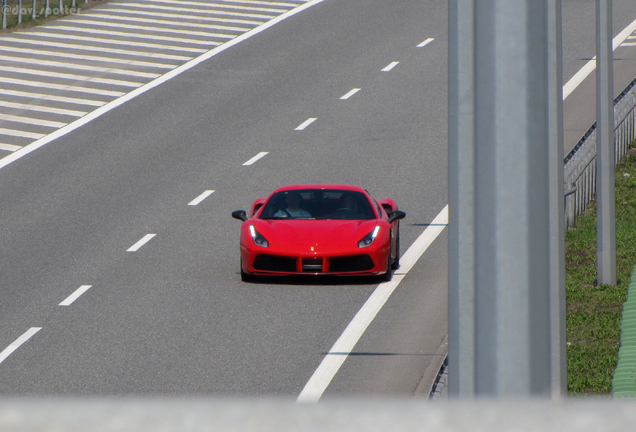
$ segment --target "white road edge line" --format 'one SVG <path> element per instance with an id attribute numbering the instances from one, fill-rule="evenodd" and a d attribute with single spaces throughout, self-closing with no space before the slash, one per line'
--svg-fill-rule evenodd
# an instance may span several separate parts
<path id="1" fill-rule="evenodd" d="M 312 123 L 318 119 L 316 118 L 309 118 L 301 124 L 294 129 L 297 131 L 302 131 Z"/>
<path id="2" fill-rule="evenodd" d="M 91 285 L 82 285 L 72 294 L 59 304 L 59 306 L 69 306 L 83 294 L 89 289 L 93 286 Z"/>
<path id="3" fill-rule="evenodd" d="M 148 242 L 154 237 L 157 235 L 155 234 L 147 234 L 141 239 L 128 249 L 127 248 L 127 252 L 135 252 Z"/>
<path id="4" fill-rule="evenodd" d="M 54 132 L 39 139 L 17 151 L 5 157 L 0 160 L 0 169 L 10 164 L 45 145 L 73 131 L 108 112 L 113 109 L 175 77 L 233 46 L 250 38 L 288 18 L 309 8 L 324 1 L 322 0 L 311 0 L 247 32 L 242 34 L 231 40 L 219 46 L 212 49 L 190 61 L 172 70 L 150 82 L 112 101 L 81 118 L 59 129 Z"/>
<path id="5" fill-rule="evenodd" d="M 385 72 L 387 72 L 393 69 L 399 62 L 395 61 L 385 67 L 380 71 Z"/>
<path id="6" fill-rule="evenodd" d="M 0 353 L 0 363 L 1 363 L 18 348 L 27 341 L 41 329 L 41 327 L 32 327 L 1 352 Z"/>
<path id="7" fill-rule="evenodd" d="M 563 99 L 565 100 L 587 77 L 590 73 L 596 69 L 596 57 L 594 57 L 579 70 L 563 87 Z M 619 47 L 636 29 L 636 20 L 635 20 L 619 33 L 613 40 L 613 50 Z"/>
<path id="8" fill-rule="evenodd" d="M 213 193 L 216 191 L 214 190 L 206 190 L 206 191 L 193 200 L 187 205 L 192 206 L 196 206 L 208 197 Z"/>
<path id="9" fill-rule="evenodd" d="M 415 241 L 402 257 L 400 261 L 400 270 L 394 274 L 391 281 L 379 284 L 375 290 L 358 312 L 324 358 L 297 398 L 297 402 L 317 402 L 324 392 L 337 372 L 377 314 L 381 309 L 402 280 L 427 249 L 440 234 L 448 224 L 448 206 L 447 204 L 431 223 Z"/>
<path id="10" fill-rule="evenodd" d="M 243 166 L 247 166 L 251 165 L 269 153 L 267 152 L 260 152 L 255 156 L 250 159 L 244 163 L 243 162 Z"/>
<path id="11" fill-rule="evenodd" d="M 428 38 L 416 46 L 417 48 L 421 48 L 425 46 L 434 40 L 434 38 Z"/>
<path id="12" fill-rule="evenodd" d="M 340 100 L 346 100 L 352 96 L 356 93 L 362 89 L 359 88 L 354 88 L 340 98 Z"/>

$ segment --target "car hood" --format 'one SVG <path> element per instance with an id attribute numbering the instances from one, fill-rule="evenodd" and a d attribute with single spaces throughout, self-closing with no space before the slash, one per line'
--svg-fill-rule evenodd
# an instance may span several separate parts
<path id="1" fill-rule="evenodd" d="M 255 228 L 270 242 L 270 246 L 274 247 L 283 245 L 288 248 L 294 246 L 302 248 L 319 246 L 328 248 L 336 246 L 355 245 L 379 223 L 377 219 L 369 220 L 307 220 L 267 219 L 258 219 L 253 221 Z"/>

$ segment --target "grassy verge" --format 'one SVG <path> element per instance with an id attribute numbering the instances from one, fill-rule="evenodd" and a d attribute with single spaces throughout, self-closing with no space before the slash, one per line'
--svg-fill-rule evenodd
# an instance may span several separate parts
<path id="1" fill-rule="evenodd" d="M 64 18 L 75 15 L 81 15 L 82 12 L 94 7 L 105 3 L 109 0 L 90 0 L 86 3 L 85 0 L 75 0 L 75 5 L 72 0 L 49 0 L 49 10 L 47 14 L 46 9 L 46 0 L 36 0 L 34 9 L 32 0 L 22 0 L 20 5 L 19 0 L 6 0 L 6 20 L 7 28 L 3 30 L 0 26 L 0 33 L 5 33 L 28 28 L 34 26 L 57 19 Z M 33 11 L 35 11 L 36 18 L 33 20 Z"/>
<path id="2" fill-rule="evenodd" d="M 616 167 L 615 176 L 617 269 L 617 278 L 621 281 L 615 286 L 602 285 L 595 288 L 596 270 L 596 227 L 595 202 L 591 203 L 586 212 L 578 218 L 576 226 L 566 232 L 566 293 L 567 315 L 566 320 L 568 345 L 567 354 L 568 393 L 574 395 L 611 394 L 611 379 L 616 366 L 620 337 L 622 305 L 626 300 L 627 289 L 630 274 L 636 262 L 636 149 L 632 148 L 625 159 Z"/>

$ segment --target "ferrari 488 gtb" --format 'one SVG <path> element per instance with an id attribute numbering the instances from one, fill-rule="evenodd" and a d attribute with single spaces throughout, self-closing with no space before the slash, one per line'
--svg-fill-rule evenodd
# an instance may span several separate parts
<path id="1" fill-rule="evenodd" d="M 399 268 L 399 220 L 405 217 L 405 213 L 398 210 L 396 203 L 391 199 L 374 199 L 361 187 L 344 185 L 309 184 L 286 186 L 278 189 L 267 198 L 256 199 L 249 215 L 242 209 L 232 213 L 233 217 L 242 221 L 240 241 L 242 279 L 246 280 L 253 276 L 318 275 L 350 276 L 375 275 L 384 280 L 391 280 L 391 270 Z"/>

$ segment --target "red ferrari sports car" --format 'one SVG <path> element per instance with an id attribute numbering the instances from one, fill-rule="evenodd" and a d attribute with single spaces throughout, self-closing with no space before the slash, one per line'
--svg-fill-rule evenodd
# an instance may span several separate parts
<path id="1" fill-rule="evenodd" d="M 353 276 L 368 275 L 377 275 L 383 280 L 391 280 L 391 270 L 399 268 L 399 220 L 405 217 L 405 212 L 399 211 L 393 199 L 374 199 L 362 187 L 333 184 L 307 184 L 281 187 L 268 197 L 256 199 L 248 216 L 245 210 L 234 211 L 231 216 L 242 221 L 240 243 L 242 280 L 249 280 L 252 276 L 317 275 Z"/>

